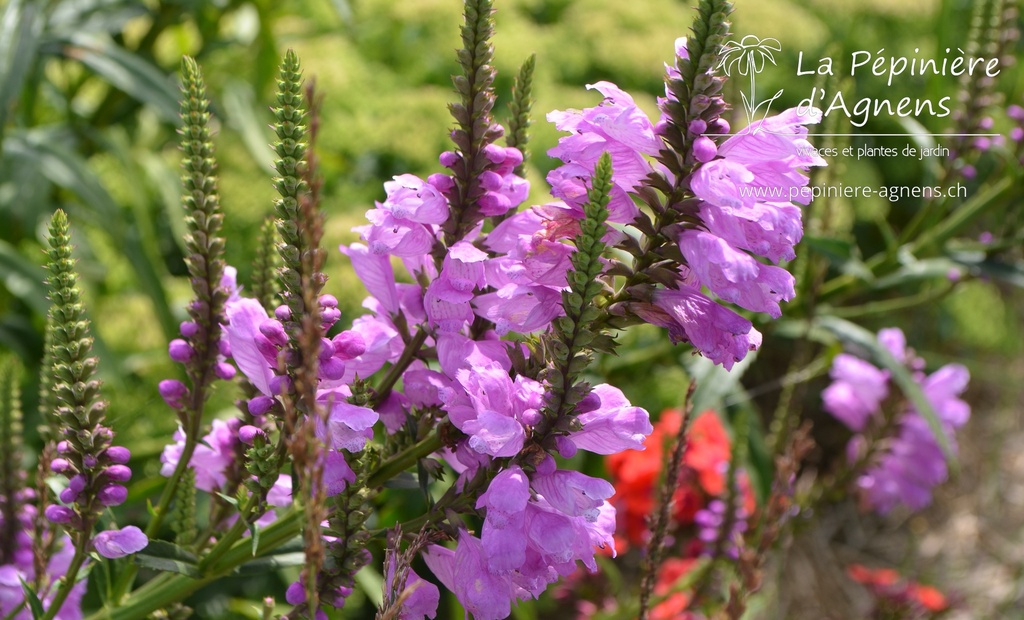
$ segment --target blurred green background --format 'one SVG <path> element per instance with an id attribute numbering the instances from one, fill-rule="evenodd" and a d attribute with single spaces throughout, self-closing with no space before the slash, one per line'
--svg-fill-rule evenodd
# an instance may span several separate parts
<path id="1" fill-rule="evenodd" d="M 80 270 L 114 426 L 143 468 L 131 492 L 137 501 L 159 486 L 157 455 L 177 423 L 156 392 L 157 381 L 178 373 L 164 353 L 191 295 L 182 259 L 176 134 L 176 71 L 182 54 L 194 55 L 202 66 L 215 113 L 228 262 L 238 268 L 240 283 L 248 283 L 259 225 L 271 210 L 269 111 L 279 57 L 293 47 L 324 99 L 319 153 L 324 173 L 328 291 L 340 299 L 346 322 L 359 315 L 364 290 L 334 247 L 357 239 L 350 230 L 383 194 L 382 183 L 397 174 L 439 172 L 438 154 L 451 147 L 447 138 L 461 3 L 455 0 L 140 1 L 118 0 L 5 1 L 0 13 L 0 346 L 15 351 L 32 371 L 39 367 L 46 302 L 41 265 L 44 225 L 55 208 L 65 208 L 73 221 Z M 530 147 L 531 205 L 547 201 L 544 175 L 556 164 L 543 155 L 559 138 L 543 115 L 551 110 L 594 106 L 600 99 L 584 85 L 606 79 L 631 92 L 653 118 L 675 38 L 687 35 L 694 8 L 677 0 L 497 0 L 495 39 L 499 120 L 503 120 L 513 77 L 523 59 L 536 52 L 534 123 Z M 1020 406 L 1020 394 L 992 388 L 1021 381 L 1022 311 L 1020 148 L 1009 140 L 1004 146 L 969 156 L 979 175 L 966 182 L 971 197 L 1007 177 L 1012 184 L 948 243 L 924 253 L 948 261 L 957 252 L 974 252 L 1002 267 L 998 273 L 966 267 L 959 285 L 914 306 L 846 315 L 871 330 L 897 323 L 932 363 L 960 360 L 972 369 L 976 414 Z M 854 50 L 931 56 L 967 44 L 975 3 L 959 0 L 737 0 L 733 32 L 778 38 L 783 50 L 759 80 L 759 93 L 785 92 L 775 110 L 795 105 L 821 80 L 796 76 L 798 51 L 807 62 L 833 55 L 841 77 Z M 896 254 L 897 236 L 924 203 L 875 199 L 829 201 L 809 228 L 835 243 L 803 250 L 826 280 L 857 273 L 870 256 Z M 627 333 L 620 357 L 602 359 L 597 370 L 652 413 L 679 404 L 691 357 L 651 328 Z M 770 416 L 782 386 L 792 382 L 792 349 L 799 327 L 763 325 L 766 347 L 742 384 L 707 401 Z M 935 177 L 941 163 L 897 158 L 830 161 L 833 177 L 846 185 L 917 185 Z M 955 97 L 962 88 L 956 78 L 902 79 L 889 89 L 882 78 L 862 75 L 827 86 L 843 89 L 851 103 L 862 97 Z M 831 307 L 862 308 L 873 300 L 898 300 L 929 292 L 935 271 L 885 287 L 875 286 L 885 272 L 862 278 L 826 303 Z M 1007 134 L 1013 125 L 1001 109 L 1023 100 L 1024 76 L 1018 67 L 1006 65 L 995 88 L 992 131 Z M 920 128 L 882 117 L 855 131 L 865 133 L 952 132 L 953 119 L 922 119 Z M 208 618 L 246 606 L 229 597 L 207 593 Z M 802 395 L 804 414 L 828 425 L 815 411 L 822 370 Z M 795 318 L 812 316 L 813 295 L 784 310 Z M 747 83 L 732 79 L 726 95 L 743 118 L 738 93 Z M 904 146 L 908 141 L 853 137 L 850 144 Z M 977 235 L 993 231 L 996 243 L 979 247 Z M 1020 41 L 1007 41 L 1004 52 L 1020 58 Z M 32 383 L 25 386 L 27 412 L 34 412 Z M 215 404 L 228 409 L 232 396 L 222 392 Z M 833 131 L 852 131 L 843 121 Z"/>

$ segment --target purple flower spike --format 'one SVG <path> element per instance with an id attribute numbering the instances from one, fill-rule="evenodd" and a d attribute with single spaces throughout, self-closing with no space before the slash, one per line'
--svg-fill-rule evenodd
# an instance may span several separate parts
<path id="1" fill-rule="evenodd" d="M 137 526 L 128 526 L 118 530 L 109 530 L 98 533 L 93 541 L 96 551 L 102 556 L 109 559 L 119 558 L 143 550 L 148 544 L 148 538 Z"/>
<path id="2" fill-rule="evenodd" d="M 180 363 L 186 363 L 192 358 L 194 351 L 190 345 L 185 340 L 179 339 L 174 339 L 169 343 L 168 348 L 169 357 L 174 361 Z"/>

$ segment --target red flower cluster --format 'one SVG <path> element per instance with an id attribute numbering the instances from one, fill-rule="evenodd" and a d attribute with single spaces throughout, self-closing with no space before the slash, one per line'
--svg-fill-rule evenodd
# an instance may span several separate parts
<path id="1" fill-rule="evenodd" d="M 616 493 L 613 499 L 619 520 L 616 538 L 617 548 L 622 552 L 631 545 L 644 545 L 648 537 L 647 520 L 656 506 L 657 489 L 666 452 L 679 431 L 683 416 L 676 410 L 667 410 L 662 413 L 646 443 L 646 451 L 629 450 L 607 457 L 606 465 L 612 478 Z M 678 526 L 691 524 L 697 511 L 704 507 L 709 499 L 723 495 L 726 488 L 726 475 L 731 454 L 730 440 L 717 415 L 711 411 L 705 411 L 693 421 L 688 432 L 688 443 L 683 458 L 683 466 L 673 498 L 673 519 Z M 753 496 L 749 492 L 749 485 L 743 485 L 747 503 L 748 513 L 753 511 Z"/>
<path id="2" fill-rule="evenodd" d="M 866 587 L 876 599 L 880 607 L 893 612 L 901 612 L 900 617 L 929 618 L 949 608 L 949 603 L 945 595 L 935 588 L 904 579 L 899 573 L 891 569 L 874 569 L 858 564 L 852 564 L 847 567 L 847 573 L 850 578 Z"/>
<path id="3" fill-rule="evenodd" d="M 695 418 L 687 432 L 687 444 L 673 497 L 670 532 L 677 534 L 676 539 L 683 542 L 675 557 L 668 557 L 660 567 L 654 591 L 656 598 L 667 597 L 652 610 L 652 620 L 677 620 L 690 617 L 685 611 L 690 603 L 690 593 L 678 590 L 678 583 L 695 566 L 703 544 L 694 534 L 694 516 L 712 500 L 725 495 L 727 488 L 726 478 L 731 454 L 731 441 L 718 416 L 712 411 L 706 411 Z M 646 451 L 629 450 L 607 457 L 606 461 L 616 492 L 612 500 L 617 510 L 616 546 L 619 551 L 646 544 L 649 537 L 648 520 L 657 506 L 658 487 L 666 457 L 679 433 L 682 416 L 679 410 L 667 410 L 662 413 L 646 443 Z M 752 514 L 755 508 L 753 493 L 745 475 L 741 473 L 738 479 L 747 514 Z"/>

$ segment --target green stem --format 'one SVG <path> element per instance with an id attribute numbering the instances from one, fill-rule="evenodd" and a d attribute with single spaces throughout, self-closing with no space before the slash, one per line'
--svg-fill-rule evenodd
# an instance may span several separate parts
<path id="1" fill-rule="evenodd" d="M 247 528 L 247 520 L 251 514 L 253 509 L 258 505 L 259 497 L 255 495 L 251 495 L 246 504 L 239 512 L 238 518 L 227 533 L 211 548 L 209 552 L 201 561 L 199 565 L 200 571 L 213 564 L 222 557 L 239 538 L 243 535 Z"/>
<path id="2" fill-rule="evenodd" d="M 93 526 L 91 522 L 86 524 L 86 529 L 79 533 L 74 555 L 61 583 L 59 588 L 41 620 L 52 620 L 60 610 L 76 583 L 78 573 L 88 555 L 86 549 L 91 539 L 89 535 Z"/>
<path id="3" fill-rule="evenodd" d="M 367 487 L 374 488 L 381 486 L 386 482 L 415 464 L 419 460 L 440 449 L 443 445 L 440 435 L 434 432 L 419 442 L 394 455 L 382 463 L 374 473 L 367 479 Z"/>
<path id="4" fill-rule="evenodd" d="M 401 356 L 397 362 L 390 368 L 388 373 L 376 390 L 376 394 L 369 406 L 372 408 L 379 404 L 386 398 L 401 376 L 415 358 L 426 339 L 427 335 L 425 329 L 419 328 L 416 334 L 404 349 Z"/>
<path id="5" fill-rule="evenodd" d="M 144 532 L 148 539 L 154 539 L 159 532 L 176 492 L 179 483 L 189 465 L 192 456 L 196 448 L 199 431 L 200 416 L 196 415 L 193 419 L 192 427 L 186 435 L 185 443 L 177 465 L 168 482 L 163 489 L 160 499 Z M 138 571 L 138 566 L 130 563 L 120 575 L 113 589 L 112 601 L 119 604 L 133 583 Z"/>

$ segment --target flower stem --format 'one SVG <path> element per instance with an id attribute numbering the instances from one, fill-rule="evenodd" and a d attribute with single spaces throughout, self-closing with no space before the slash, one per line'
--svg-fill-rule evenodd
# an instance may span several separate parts
<path id="1" fill-rule="evenodd" d="M 61 584 L 44 615 L 41 620 L 51 620 L 56 617 L 71 591 L 76 584 L 77 575 L 88 555 L 85 549 L 91 539 L 83 532 L 76 537 L 78 541 L 75 548 L 75 552 L 70 564 L 62 579 Z M 92 526 L 91 522 L 87 531 L 91 531 Z"/>

